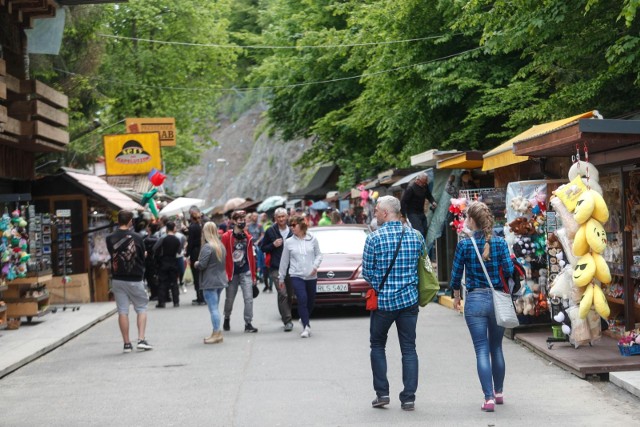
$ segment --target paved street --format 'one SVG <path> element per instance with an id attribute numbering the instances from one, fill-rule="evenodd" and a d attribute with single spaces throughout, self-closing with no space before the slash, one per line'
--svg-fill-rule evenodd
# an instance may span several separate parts
<path id="1" fill-rule="evenodd" d="M 374 395 L 369 364 L 367 316 L 323 310 L 313 322 L 311 339 L 299 339 L 299 324 L 293 333 L 284 333 L 278 319 L 275 294 L 261 294 L 255 301 L 255 326 L 261 329 L 258 334 L 243 334 L 242 299 L 237 298 L 232 319 L 232 330 L 221 345 L 203 345 L 202 338 L 210 332 L 207 308 L 189 305 L 194 293 L 181 294 L 183 307 L 162 310 L 150 309 L 147 338 L 156 348 L 151 352 L 123 354 L 116 316 L 112 316 L 59 348 L 0 380 L 0 425 L 13 426 L 111 426 L 115 425 L 196 426 L 333 426 L 356 425 L 513 426 L 544 425 L 548 426 L 631 425 L 640 422 L 638 399 L 607 382 L 591 382 L 580 379 L 550 364 L 516 343 L 505 339 L 507 370 L 504 406 L 498 406 L 495 413 L 480 412 L 482 396 L 475 370 L 473 350 L 463 318 L 453 311 L 434 304 L 421 311 L 418 329 L 418 349 L 420 360 L 420 381 L 415 412 L 402 412 L 397 396 L 401 385 L 400 357 L 395 331 L 391 334 L 388 348 L 389 376 L 392 388 L 392 404 L 386 409 L 372 409 L 369 404 Z"/>

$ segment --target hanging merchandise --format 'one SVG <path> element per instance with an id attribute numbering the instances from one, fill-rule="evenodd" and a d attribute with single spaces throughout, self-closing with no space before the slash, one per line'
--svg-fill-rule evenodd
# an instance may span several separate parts
<path id="1" fill-rule="evenodd" d="M 576 146 L 576 155 L 569 173 L 570 182 L 558 188 L 554 193 L 551 203 L 563 222 L 564 227 L 556 231 L 556 238 L 571 264 L 567 264 L 554 281 L 550 292 L 551 296 L 561 298 L 569 304 L 567 311 L 572 323 L 570 341 L 576 346 L 591 343 L 601 336 L 599 317 L 607 319 L 611 313 L 602 286 L 611 283 L 612 280 L 608 265 L 602 255 L 607 247 L 607 236 L 603 226 L 609 219 L 609 210 L 601 194 L 602 190 L 598 183 L 599 175 L 597 169 L 588 162 L 588 149 L 586 143 L 583 148 L 584 154 L 584 162 L 580 156 L 580 146 Z"/>
<path id="2" fill-rule="evenodd" d="M 0 220 L 0 231 L 3 233 L 0 241 L 0 261 L 2 265 L 0 275 L 7 280 L 10 281 L 16 278 L 22 278 L 26 277 L 27 271 L 27 263 L 31 257 L 29 250 L 29 236 L 27 228 L 28 223 L 22 214 L 20 209 L 17 208 L 9 214 L 6 208 Z"/>

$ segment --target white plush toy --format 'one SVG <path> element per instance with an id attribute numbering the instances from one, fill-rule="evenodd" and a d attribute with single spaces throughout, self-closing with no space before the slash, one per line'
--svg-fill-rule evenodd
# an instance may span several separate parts
<path id="1" fill-rule="evenodd" d="M 568 173 L 569 180 L 572 181 L 577 175 L 581 176 L 582 180 L 586 186 L 598 192 L 601 196 L 603 194 L 603 190 L 599 184 L 599 173 L 595 166 L 588 162 L 582 161 L 578 161 L 573 164 L 570 169 Z M 590 179 L 587 182 L 587 173 Z"/>

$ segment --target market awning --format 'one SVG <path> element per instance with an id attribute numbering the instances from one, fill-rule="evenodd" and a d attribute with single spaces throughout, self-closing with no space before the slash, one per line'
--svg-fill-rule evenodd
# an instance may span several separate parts
<path id="1" fill-rule="evenodd" d="M 567 118 L 534 126 L 495 148 L 484 155 L 484 164 L 482 170 L 486 171 L 526 161 L 530 158 L 527 156 L 519 156 L 514 153 L 514 144 L 532 139 L 561 129 L 575 124 L 579 119 L 590 118 L 598 113 L 594 111 L 591 111 Z"/>
<path id="2" fill-rule="evenodd" d="M 86 193 L 94 196 L 105 203 L 117 209 L 138 210 L 143 210 L 144 208 L 129 197 L 110 185 L 100 177 L 80 171 L 72 171 L 67 168 L 61 168 L 64 170 L 63 177 L 80 186 Z"/>
<path id="3" fill-rule="evenodd" d="M 640 157 L 640 120 L 602 119 L 580 119 L 569 126 L 528 140 L 519 142 L 514 145 L 514 152 L 535 157 L 570 157 L 576 154 L 576 143 L 582 150 L 585 144 L 588 148 L 590 160 L 602 164 L 632 161 Z"/>
<path id="4" fill-rule="evenodd" d="M 392 184 L 390 187 L 397 187 L 401 186 L 410 182 L 417 177 L 417 175 L 421 173 L 425 173 L 428 175 L 430 183 L 431 182 L 433 182 L 433 178 L 434 174 L 433 172 L 433 168 L 430 168 L 423 170 L 410 174 Z"/>
<path id="5" fill-rule="evenodd" d="M 431 149 L 424 152 L 411 156 L 411 165 L 414 166 L 431 167 L 436 165 L 438 161 L 443 160 L 452 156 L 461 153 L 456 150 L 443 151 L 436 149 Z"/>
<path id="6" fill-rule="evenodd" d="M 323 199 L 328 191 L 334 190 L 337 185 L 338 177 L 338 171 L 337 167 L 333 165 L 321 166 L 317 171 L 307 186 L 301 190 L 295 191 L 289 197 L 296 198 Z"/>
<path id="7" fill-rule="evenodd" d="M 479 168 L 483 166 L 483 156 L 484 152 L 480 151 L 470 151 L 461 153 L 449 158 L 437 162 L 437 169 L 474 169 Z"/>

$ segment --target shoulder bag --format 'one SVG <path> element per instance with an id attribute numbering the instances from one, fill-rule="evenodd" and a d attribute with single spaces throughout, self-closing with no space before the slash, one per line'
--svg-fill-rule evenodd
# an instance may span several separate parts
<path id="1" fill-rule="evenodd" d="M 373 311 L 378 310 L 378 293 L 371 287 L 367 292 L 365 299 L 365 306 L 366 310 Z M 406 228 L 403 225 L 403 230 L 395 251 L 393 258 L 379 287 L 379 291 L 381 291 L 396 260 Z"/>
<path id="2" fill-rule="evenodd" d="M 517 327 L 519 323 L 511 295 L 495 288 L 489 276 L 475 240 L 472 235 L 470 236 L 477 255 L 488 282 L 493 291 L 493 298 L 495 317 L 498 325 L 505 328 L 512 328 Z"/>
<path id="3" fill-rule="evenodd" d="M 423 253 L 420 255 L 418 263 L 418 281 L 419 303 L 420 307 L 424 307 L 435 298 L 440 289 L 440 285 L 437 277 L 433 269 L 433 267 L 425 246 L 423 246 Z"/>

